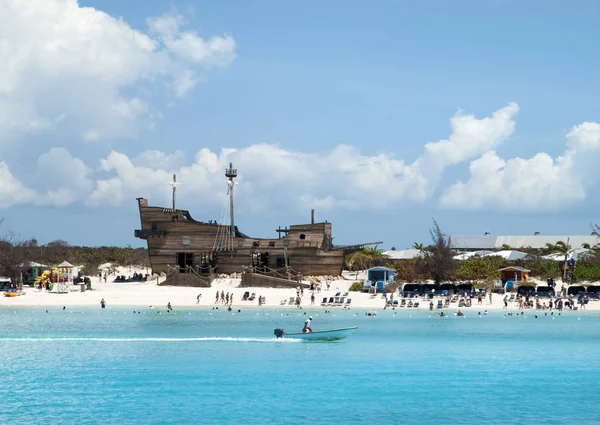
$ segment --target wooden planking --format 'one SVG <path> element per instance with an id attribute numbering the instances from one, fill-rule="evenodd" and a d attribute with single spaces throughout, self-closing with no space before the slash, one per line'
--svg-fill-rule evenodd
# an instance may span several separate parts
<path id="1" fill-rule="evenodd" d="M 305 275 L 337 275 L 341 273 L 344 259 L 344 251 L 329 251 L 323 248 L 331 247 L 331 223 L 313 223 L 315 224 L 292 225 L 288 234 L 281 238 L 268 239 L 233 237 L 233 251 L 219 251 L 218 273 L 240 272 L 251 264 L 252 253 L 269 253 L 271 269 L 277 269 L 277 257 L 283 257 L 286 250 L 290 267 Z M 141 222 L 141 237 L 147 240 L 151 265 L 154 273 L 166 272 L 176 265 L 176 255 L 181 252 L 192 253 L 199 259 L 200 255 L 214 251 L 219 231 L 224 231 L 223 227 L 216 224 L 199 222 L 192 219 L 190 213 L 184 210 L 178 210 L 174 213 L 158 207 L 148 207 L 145 198 L 138 198 Z"/>

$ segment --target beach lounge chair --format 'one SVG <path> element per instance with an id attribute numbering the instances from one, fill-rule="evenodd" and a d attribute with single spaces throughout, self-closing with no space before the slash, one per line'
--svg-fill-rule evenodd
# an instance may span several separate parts
<path id="1" fill-rule="evenodd" d="M 335 295 L 335 297 L 339 297 L 341 294 L 341 292 L 337 292 Z"/>
<path id="2" fill-rule="evenodd" d="M 400 305 L 398 306 L 402 307 L 405 307 L 406 305 L 406 299 L 402 299 Z"/>
<path id="3" fill-rule="evenodd" d="M 349 292 L 345 292 L 342 296 L 347 297 L 349 294 Z"/>
<path id="4" fill-rule="evenodd" d="M 332 297 L 330 297 L 328 303 L 329 304 L 334 304 L 334 298 Z"/>
<path id="5" fill-rule="evenodd" d="M 346 306 L 349 306 L 351 304 L 351 300 L 349 297 L 346 302 Z"/>
<path id="6" fill-rule="evenodd" d="M 414 308 L 418 308 L 420 304 L 419 302 L 415 302 L 413 306 Z"/>
<path id="7" fill-rule="evenodd" d="M 437 303 L 437 308 L 439 309 L 443 308 L 443 300 L 441 299 L 439 299 Z"/>
<path id="8" fill-rule="evenodd" d="M 287 300 L 283 299 L 285 300 L 281 300 L 280 303 L 280 305 L 285 305 L 287 304 Z"/>
<path id="9" fill-rule="evenodd" d="M 254 300 L 256 296 L 255 293 L 252 293 L 250 297 L 249 296 L 248 301 L 252 301 Z"/>
<path id="10" fill-rule="evenodd" d="M 412 300 L 410 300 L 407 305 L 407 308 L 411 308 L 413 307 L 413 303 Z"/>
<path id="11" fill-rule="evenodd" d="M 250 293 L 247 291 L 243 294 L 242 301 L 244 301 L 248 300 L 249 296 L 250 298 Z"/>
<path id="12" fill-rule="evenodd" d="M 515 296 L 515 294 L 511 294 L 508 301 L 511 302 L 512 302 L 516 301 Z"/>
<path id="13" fill-rule="evenodd" d="M 327 297 L 324 297 L 322 300 L 321 304 L 322 306 L 327 304 Z"/>
<path id="14" fill-rule="evenodd" d="M 340 297 L 339 304 L 339 305 L 343 305 L 345 301 L 345 297 Z"/>
<path id="15" fill-rule="evenodd" d="M 339 303 L 340 298 L 338 294 L 336 297 L 335 295 L 335 298 L 334 302 L 335 304 Z"/>
<path id="16" fill-rule="evenodd" d="M 288 305 L 294 305 L 295 303 L 295 297 L 290 297 L 288 303 Z"/>
<path id="17" fill-rule="evenodd" d="M 392 303 L 393 306 L 396 307 L 400 304 L 399 303 L 398 300 L 394 300 Z"/>

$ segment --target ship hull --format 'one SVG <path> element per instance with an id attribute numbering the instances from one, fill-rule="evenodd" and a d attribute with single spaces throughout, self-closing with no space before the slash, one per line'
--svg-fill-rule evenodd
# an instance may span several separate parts
<path id="1" fill-rule="evenodd" d="M 289 226 L 284 237 L 272 239 L 251 238 L 235 230 L 235 235 L 231 237 L 230 227 L 210 222 L 195 221 L 186 210 L 166 210 L 162 208 L 148 206 L 147 200 L 138 197 L 141 225 L 141 229 L 135 231 L 136 237 L 146 240 L 153 273 L 192 272 L 201 274 L 238 273 L 244 271 L 264 272 L 274 275 L 280 274 L 291 275 L 339 275 L 343 267 L 345 250 L 332 247 L 331 223 L 315 223 Z"/>

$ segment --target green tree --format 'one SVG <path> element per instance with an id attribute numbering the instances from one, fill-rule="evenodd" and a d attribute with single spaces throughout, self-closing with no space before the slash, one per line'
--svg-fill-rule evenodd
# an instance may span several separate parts
<path id="1" fill-rule="evenodd" d="M 454 253 L 451 247 L 450 238 L 442 232 L 437 222 L 433 218 L 433 227 L 429 230 L 433 243 L 422 251 L 423 255 L 416 260 L 417 265 L 420 270 L 428 275 L 438 284 L 451 278 L 456 267 L 456 261 L 453 259 Z"/>
<path id="2" fill-rule="evenodd" d="M 413 244 L 413 249 L 420 250 L 418 251 L 423 251 L 425 248 L 423 243 L 419 243 L 415 242 Z"/>

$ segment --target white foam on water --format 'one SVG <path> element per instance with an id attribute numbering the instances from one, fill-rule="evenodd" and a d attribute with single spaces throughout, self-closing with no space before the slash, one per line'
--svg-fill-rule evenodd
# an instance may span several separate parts
<path id="1" fill-rule="evenodd" d="M 162 338 L 158 337 L 138 338 L 108 338 L 86 337 L 66 337 L 62 338 L 58 337 L 59 338 L 0 338 L 0 341 L 15 341 L 38 342 L 72 341 L 76 342 L 80 341 L 109 342 L 186 342 L 209 341 L 245 342 L 271 342 L 282 343 L 301 342 L 301 339 L 285 338 L 256 338 L 234 337 L 209 337 L 187 338 Z"/>

